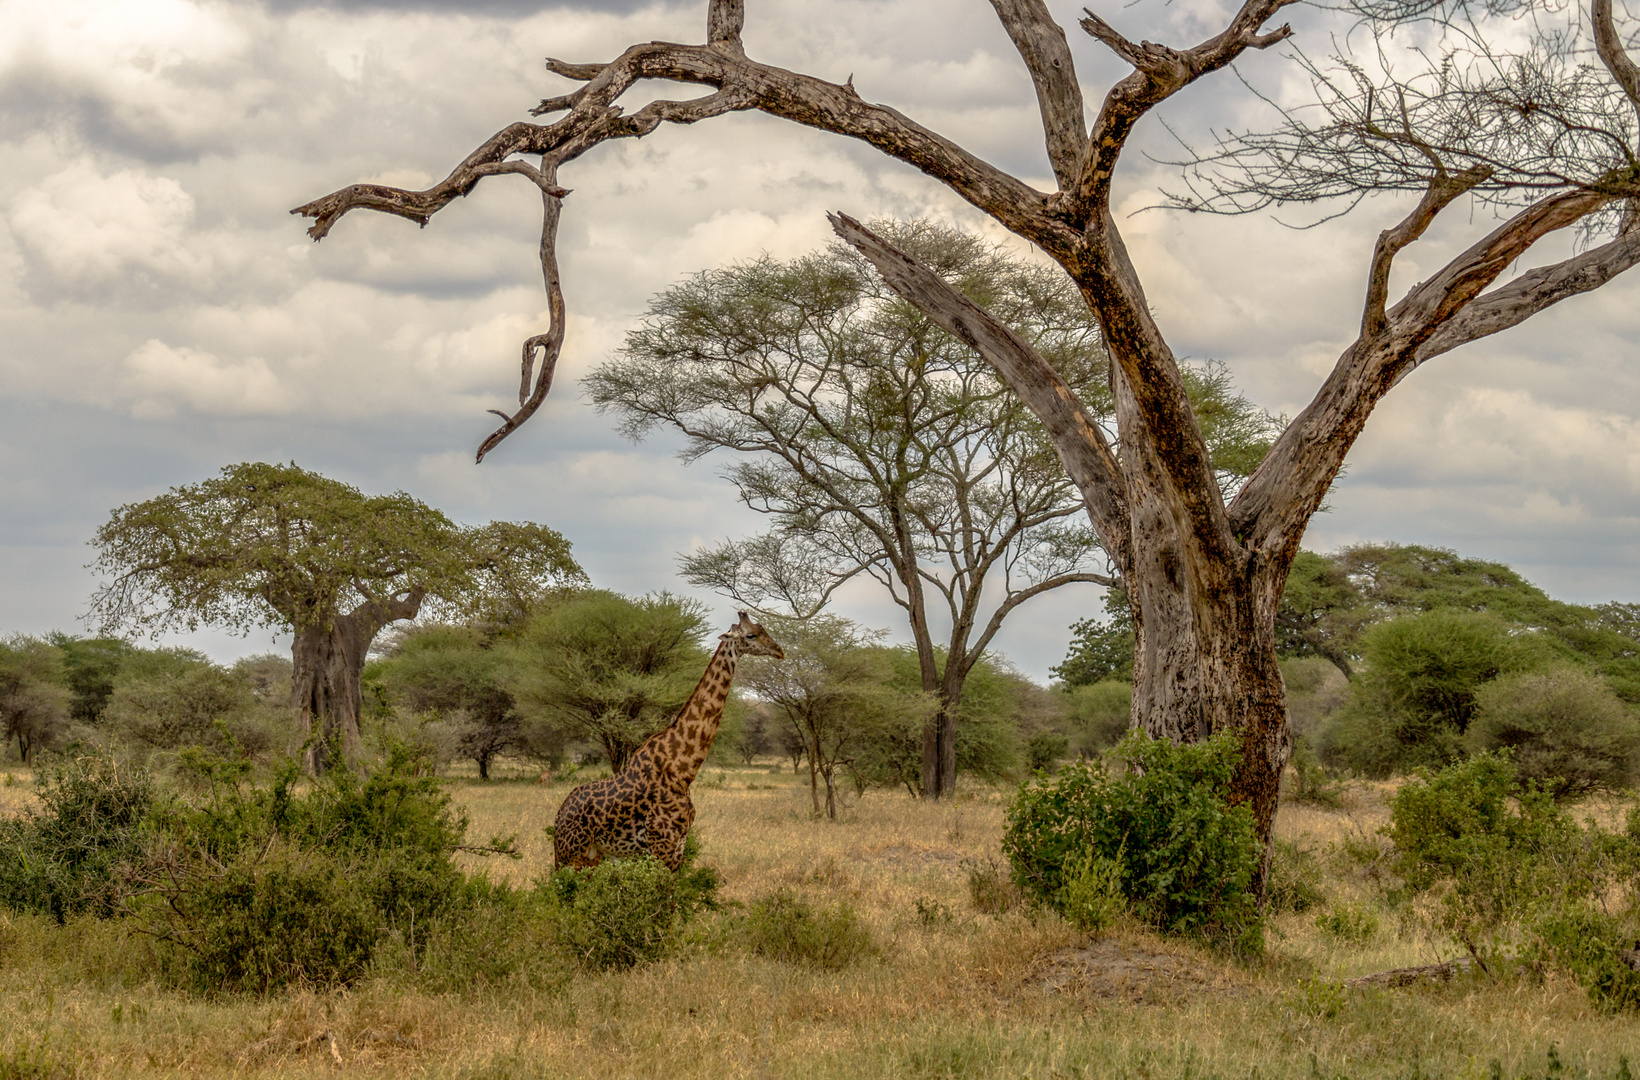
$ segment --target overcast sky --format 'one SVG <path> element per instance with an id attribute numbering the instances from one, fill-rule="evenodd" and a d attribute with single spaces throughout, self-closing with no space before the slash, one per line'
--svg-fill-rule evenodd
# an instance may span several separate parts
<path id="1" fill-rule="evenodd" d="M 418 0 L 402 3 L 2 0 L 0 13 L 0 541 L 0 632 L 76 631 L 94 582 L 87 539 L 113 508 L 246 460 L 292 461 L 376 493 L 402 488 L 464 522 L 528 518 L 562 530 L 596 583 L 627 592 L 688 591 L 675 574 L 678 553 L 758 529 L 709 459 L 685 468 L 665 438 L 630 445 L 580 397 L 579 378 L 609 355 L 651 296 L 688 273 L 761 254 L 792 257 L 827 243 L 826 210 L 867 218 L 926 216 L 1007 239 L 934 182 L 859 145 L 767 118 L 737 115 L 599 148 L 567 168 L 561 258 L 570 317 L 564 357 L 549 404 L 480 467 L 471 455 L 515 390 L 517 343 L 546 326 L 537 266 L 538 198 L 522 178 L 493 178 L 422 230 L 403 220 L 355 212 L 315 246 L 288 209 L 357 180 L 426 187 L 490 134 L 569 85 L 544 71 L 541 58 L 610 59 L 634 41 L 702 39 L 705 4 Z M 1577 601 L 1640 600 L 1640 273 L 1418 370 L 1380 405 L 1306 546 L 1322 550 L 1369 538 L 1435 544 L 1510 563 L 1557 596 Z M 1119 191 L 1128 244 L 1160 323 L 1180 357 L 1226 362 L 1243 392 L 1270 411 L 1296 413 L 1352 335 L 1371 241 L 1406 208 L 1383 199 L 1323 227 L 1297 232 L 1260 215 L 1232 219 L 1143 211 L 1170 173 L 1131 151 Z M 1029 83 L 986 0 L 749 0 L 745 44 L 752 56 L 854 86 L 1038 184 L 1047 175 Z M 1063 657 L 1070 621 L 1097 608 L 1092 588 L 1032 600 L 999 640 L 1002 653 L 1039 680 Z M 1104 11 L 1128 34 L 1190 44 L 1223 26 L 1220 0 L 1178 0 Z M 1166 115 L 1185 132 L 1270 118 L 1228 72 L 1177 97 Z M 1401 257 L 1395 281 L 1404 289 L 1492 225 L 1487 210 L 1462 211 Z M 1049 2 L 1066 24 L 1090 102 L 1122 71 L 1073 25 L 1081 3 Z M 1244 58 L 1240 71 L 1276 97 L 1302 95 L 1305 82 L 1279 48 Z M 894 608 L 862 586 L 841 610 L 904 639 Z M 222 659 L 269 648 L 269 637 L 178 636 Z M 1291 8 L 1298 41 L 1321 53 L 1330 29 L 1320 13 Z M 1152 119 L 1135 149 L 1166 157 L 1170 143 Z M 706 596 L 724 622 L 730 605 Z"/>

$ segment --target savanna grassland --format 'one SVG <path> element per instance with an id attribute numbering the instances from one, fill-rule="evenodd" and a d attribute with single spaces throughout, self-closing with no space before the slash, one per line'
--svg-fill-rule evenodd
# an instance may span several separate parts
<path id="1" fill-rule="evenodd" d="M 1337 810 L 1289 804 L 1277 822 L 1280 836 L 1315 854 L 1322 904 L 1271 917 L 1265 956 L 1239 960 L 1122 923 L 1095 940 L 1052 915 L 977 912 L 969 879 L 997 861 L 1009 791 L 969 786 L 954 803 L 927 805 L 889 791 L 850 798 L 836 823 L 811 818 L 807 778 L 773 762 L 746 768 L 709 766 L 694 788 L 702 863 L 719 871 L 724 909 L 697 918 L 674 956 L 621 972 L 591 973 L 551 961 L 512 979 L 440 994 L 398 972 L 379 972 L 340 990 L 224 995 L 181 990 L 144 972 L 151 943 L 119 920 L 0 915 L 0 1078 L 121 1076 L 738 1077 L 1416 1077 L 1628 1076 L 1623 1058 L 1640 1065 L 1640 1028 L 1631 1015 L 1603 1015 L 1565 975 L 1471 975 L 1397 989 L 1347 987 L 1345 980 L 1372 972 L 1450 959 L 1461 951 L 1408 909 L 1391 910 L 1374 880 L 1373 850 L 1386 815 L 1383 786 L 1353 785 Z M 458 776 L 450 786 L 476 837 L 516 833 L 521 859 L 462 857 L 468 868 L 526 885 L 551 869 L 547 826 L 570 784 L 543 786 L 501 770 L 489 784 Z M 767 958 L 746 947 L 735 930 L 747 905 L 782 890 L 821 906 L 850 905 L 871 935 L 872 953 L 835 971 Z M 13 814 L 31 804 L 32 777 L 19 771 L 0 791 L 0 809 Z M 1317 917 L 1348 911 L 1356 922 L 1324 931 Z"/>

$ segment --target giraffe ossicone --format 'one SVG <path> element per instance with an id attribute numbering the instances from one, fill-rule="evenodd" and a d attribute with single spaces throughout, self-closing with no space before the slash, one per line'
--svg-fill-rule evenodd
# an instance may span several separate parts
<path id="1" fill-rule="evenodd" d="M 685 839 L 696 815 L 688 789 L 704 763 L 720 724 L 738 658 L 743 654 L 784 658 L 782 647 L 743 610 L 736 625 L 719 637 L 720 643 L 690 699 L 670 725 L 643 742 L 617 775 L 580 785 L 570 792 L 557 812 L 553 833 L 555 866 L 591 867 L 610 857 L 634 857 L 649 853 L 675 871 L 682 862 Z"/>

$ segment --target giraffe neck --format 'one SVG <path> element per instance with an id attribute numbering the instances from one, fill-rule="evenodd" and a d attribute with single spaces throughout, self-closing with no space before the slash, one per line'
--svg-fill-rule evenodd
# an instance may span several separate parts
<path id="1" fill-rule="evenodd" d="M 673 775 L 685 784 L 690 784 L 704 763 L 720 724 L 737 662 L 738 643 L 730 637 L 720 644 L 689 701 L 662 737 L 662 745 L 667 752 Z"/>

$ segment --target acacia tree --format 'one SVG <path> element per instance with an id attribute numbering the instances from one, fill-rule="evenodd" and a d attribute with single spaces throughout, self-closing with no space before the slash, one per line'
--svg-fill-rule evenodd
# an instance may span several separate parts
<path id="1" fill-rule="evenodd" d="M 1038 190 L 889 107 L 865 101 L 854 88 L 753 61 L 741 45 L 744 0 L 709 0 L 704 45 L 646 41 L 601 64 L 548 60 L 549 71 L 584 84 L 533 109 L 557 121 L 512 123 L 482 143 L 442 181 L 423 191 L 355 184 L 300 207 L 316 240 L 356 207 L 422 222 L 490 175 L 521 174 L 539 186 L 544 204 L 541 256 L 552 324 L 524 345 L 519 407 L 480 448 L 480 457 L 531 416 L 546 395 L 565 329 L 554 242 L 562 201 L 559 167 L 607 140 L 645 136 L 666 122 L 689 124 L 750 109 L 863 141 L 939 181 L 1058 262 L 1085 297 L 1110 354 L 1118 436 L 1110 440 L 1061 374 L 1025 338 L 852 218 L 836 214 L 834 224 L 913 305 L 979 350 L 1046 426 L 1132 601 L 1136 632 L 1134 720 L 1155 735 L 1191 740 L 1224 728 L 1238 732 L 1243 751 L 1231 791 L 1252 808 L 1261 836 L 1269 838 L 1290 743 L 1273 625 L 1285 578 L 1304 531 L 1377 402 L 1419 364 L 1604 284 L 1640 259 L 1635 201 L 1640 195 L 1634 112 L 1640 108 L 1640 68 L 1625 54 L 1608 0 L 1589 0 L 1593 41 L 1548 25 L 1562 7 L 1543 0 L 1533 19 L 1510 21 L 1512 35 L 1538 34 L 1516 57 L 1494 55 L 1480 43 L 1488 21 L 1527 11 L 1536 0 L 1352 0 L 1380 37 L 1405 19 L 1442 19 L 1463 29 L 1398 63 L 1430 65 L 1420 78 L 1395 80 L 1389 66 L 1340 65 L 1341 76 L 1318 78 L 1319 110 L 1292 114 L 1278 132 L 1237 138 L 1199 163 L 1193 208 L 1236 211 L 1268 201 L 1415 191 L 1418 205 L 1381 234 L 1366 263 L 1363 311 L 1355 338 L 1234 500 L 1224 500 L 1174 356 L 1149 307 L 1111 207 L 1112 178 L 1134 128 L 1157 106 L 1242 57 L 1290 38 L 1291 26 L 1266 27 L 1292 0 L 1243 0 L 1219 32 L 1188 48 L 1132 40 L 1091 11 L 1080 26 L 1132 68 L 1099 101 L 1090 127 L 1066 36 L 1041 0 L 990 0 L 1033 80 L 1057 191 Z M 1391 303 L 1393 260 L 1466 192 L 1494 200 L 1503 220 Z M 1499 280 L 1544 237 L 1584 224 L 1592 239 L 1581 253 Z M 627 115 L 616 103 L 633 86 L 659 79 L 711 87 L 703 97 L 653 100 Z"/>
<path id="2" fill-rule="evenodd" d="M 304 732 L 311 732 L 304 764 L 315 774 L 331 765 L 335 747 L 351 762 L 358 753 L 361 676 L 370 642 L 389 623 L 417 617 L 426 603 L 463 611 L 516 591 L 522 578 L 540 586 L 585 579 L 564 537 L 549 528 L 523 522 L 464 528 L 405 493 L 366 497 L 358 489 L 290 465 L 247 463 L 226 467 L 218 477 L 118 508 L 92 539 L 100 551 L 96 566 L 111 578 L 92 598 L 90 616 L 108 630 L 126 625 L 153 633 L 215 624 L 244 632 L 259 626 L 293 631 L 292 705 Z"/>
<path id="3" fill-rule="evenodd" d="M 924 797 L 940 798 L 954 791 L 958 719 L 967 678 L 1009 616 L 1034 596 L 1074 583 L 1114 584 L 1082 505 L 1041 424 L 976 352 L 898 297 L 854 248 L 841 244 L 785 264 L 769 258 L 698 274 L 658 296 L 616 360 L 592 372 L 585 385 L 600 409 L 614 409 L 632 438 L 665 424 L 688 436 L 685 462 L 722 448 L 747 457 L 725 469 L 745 505 L 773 519 L 770 532 L 688 556 L 682 565 L 688 581 L 724 592 L 742 605 L 802 618 L 821 610 L 837 588 L 859 576 L 877 581 L 907 615 L 923 690 L 939 703 L 923 732 L 919 785 Z M 1084 304 L 1069 281 L 1048 267 L 1015 259 L 980 238 L 928 222 L 877 224 L 883 235 L 1030 339 L 1104 425 L 1111 422 L 1108 363 Z M 1274 421 L 1234 392 L 1222 366 L 1186 369 L 1187 388 L 1224 486 L 1239 484 L 1268 448 Z"/>
<path id="4" fill-rule="evenodd" d="M 891 740 L 899 730 L 915 733 L 925 716 L 937 708 L 932 695 L 910 693 L 895 687 L 890 653 L 846 619 L 824 614 L 804 620 L 781 620 L 775 628 L 786 648 L 786 657 L 776 664 L 749 657 L 742 681 L 751 692 L 771 704 L 802 743 L 809 766 L 813 814 L 835 820 L 837 816 L 837 769 L 855 770 L 873 741 Z"/>
<path id="5" fill-rule="evenodd" d="M 787 263 L 768 259 L 701 273 L 657 296 L 618 359 L 597 369 L 585 383 L 594 402 L 617 413 L 634 439 L 663 424 L 687 435 L 686 462 L 722 448 L 745 456 L 724 470 L 745 504 L 773 519 L 769 533 L 693 554 L 683 562 L 684 577 L 757 609 L 806 619 L 821 610 L 839 587 L 859 576 L 877 581 L 907 615 L 923 690 L 939 703 L 923 734 L 921 788 L 927 798 L 950 795 L 955 781 L 957 716 L 967 676 L 1014 609 L 1034 596 L 1074 582 L 1112 584 L 1076 493 L 1036 420 L 978 356 L 892 292 L 854 249 L 840 245 Z M 1103 404 L 1107 376 L 1104 355 L 1083 304 L 1061 274 L 1008 257 L 983 240 L 929 223 L 878 226 L 968 294 L 1007 314 L 1086 398 Z M 941 616 L 950 632 L 939 641 Z"/>

